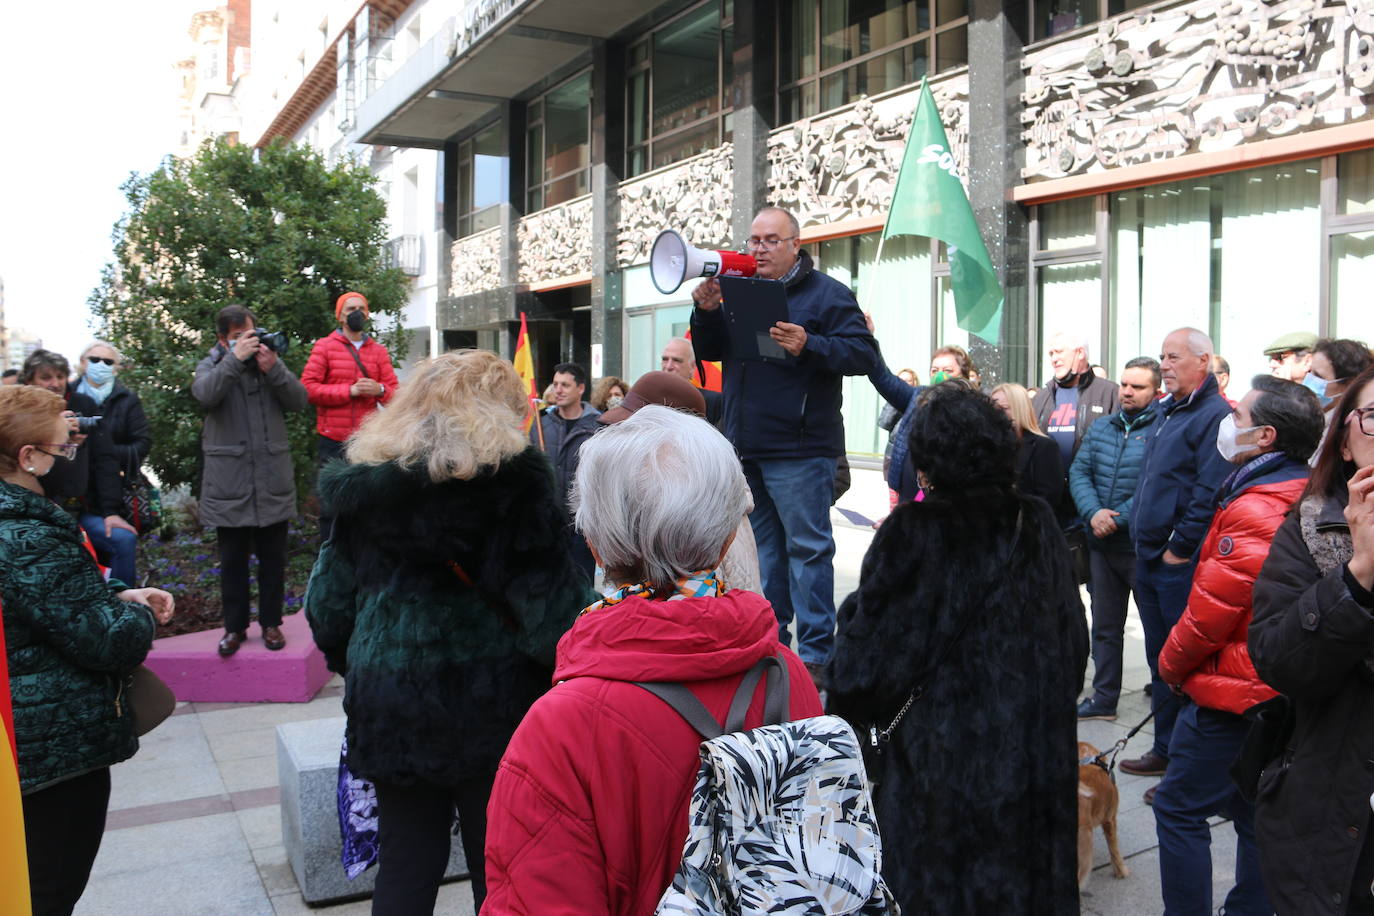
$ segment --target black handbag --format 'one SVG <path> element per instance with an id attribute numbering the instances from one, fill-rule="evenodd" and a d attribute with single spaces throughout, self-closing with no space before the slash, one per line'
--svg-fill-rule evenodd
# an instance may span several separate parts
<path id="1" fill-rule="evenodd" d="M 162 507 L 159 489 L 151 484 L 139 469 L 131 474 L 124 471 L 122 492 L 123 516 L 136 530 L 140 536 L 156 530 L 162 526 Z"/>
<path id="2" fill-rule="evenodd" d="M 1281 695 L 1249 708 L 1244 716 L 1251 721 L 1251 726 L 1229 771 L 1231 778 L 1245 800 L 1253 804 L 1258 797 L 1260 780 L 1267 769 L 1277 767 L 1280 772 L 1288 766 L 1289 747 L 1295 734 L 1296 716 L 1294 705 L 1287 697 Z"/>

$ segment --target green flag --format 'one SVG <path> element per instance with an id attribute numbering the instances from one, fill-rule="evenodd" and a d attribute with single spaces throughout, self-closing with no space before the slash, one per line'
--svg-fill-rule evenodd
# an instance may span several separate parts
<path id="1" fill-rule="evenodd" d="M 957 171 L 933 95 L 924 79 L 882 238 L 903 235 L 916 235 L 941 240 L 947 245 L 958 326 L 993 344 L 998 344 L 1003 297 L 997 278 Z"/>

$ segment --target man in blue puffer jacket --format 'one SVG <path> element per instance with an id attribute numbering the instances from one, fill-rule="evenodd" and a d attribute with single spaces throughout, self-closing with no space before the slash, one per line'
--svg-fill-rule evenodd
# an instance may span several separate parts
<path id="1" fill-rule="evenodd" d="M 752 224 L 748 250 L 757 262 L 757 277 L 782 281 L 786 288 L 790 322 L 778 322 L 769 335 L 796 360 L 784 363 L 742 358 L 731 352 L 722 315 L 719 283 L 711 278 L 693 290 L 692 339 L 698 358 L 723 361 L 724 431 L 739 452 L 756 507 L 750 517 L 757 544 L 764 590 L 779 619 L 781 642 L 789 644 L 791 619 L 798 620 L 798 653 L 817 680 L 834 644 L 833 559 L 835 549 L 829 514 L 838 459 L 844 452 L 841 376 L 868 374 L 879 354 L 852 292 L 844 284 L 815 270 L 811 257 L 801 249 L 799 223 L 789 211 L 769 206 L 759 211 Z"/>
<path id="2" fill-rule="evenodd" d="M 1078 706 L 1078 719 L 1115 720 L 1122 679 L 1122 652 L 1129 597 L 1134 584 L 1136 559 L 1129 532 L 1131 510 L 1146 443 L 1157 415 L 1154 406 L 1161 380 L 1159 364 L 1149 357 L 1138 357 L 1127 362 L 1120 381 L 1120 412 L 1089 426 L 1067 475 L 1075 507 L 1089 534 L 1089 559 L 1092 588 L 1092 655 L 1094 663 L 1093 694 Z"/>

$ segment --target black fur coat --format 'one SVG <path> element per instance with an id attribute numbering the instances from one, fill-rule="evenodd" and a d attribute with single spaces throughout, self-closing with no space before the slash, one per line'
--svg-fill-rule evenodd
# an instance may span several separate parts
<path id="1" fill-rule="evenodd" d="M 946 496 L 933 490 L 925 502 L 903 504 L 881 526 L 863 562 L 860 587 L 839 610 L 837 642 L 831 666 L 830 711 L 848 719 L 867 743 L 870 725 L 886 727 L 967 614 L 973 616 L 941 665 L 924 680 L 929 685 L 897 727 L 873 775 L 881 780 L 874 793 L 884 850 L 884 875 L 906 913 L 962 914 L 1067 914 L 1079 912 L 1076 881 L 1077 771 L 1075 700 L 1082 683 L 1088 651 L 1087 625 L 1063 538 L 1050 508 L 1042 500 L 991 490 Z"/>
<path id="2" fill-rule="evenodd" d="M 556 644 L 579 612 L 596 597 L 584 577 L 570 562 L 562 496 L 547 458 L 531 448 L 477 478 L 434 484 L 425 473 L 387 464 L 376 466 L 332 464 L 320 476 L 322 504 L 336 519 L 332 536 L 318 557 L 307 592 L 306 611 L 315 639 L 333 671 L 344 672 L 350 767 L 360 776 L 406 784 L 421 780 L 442 786 L 493 773 L 512 734 L 531 704 L 550 687 Z"/>

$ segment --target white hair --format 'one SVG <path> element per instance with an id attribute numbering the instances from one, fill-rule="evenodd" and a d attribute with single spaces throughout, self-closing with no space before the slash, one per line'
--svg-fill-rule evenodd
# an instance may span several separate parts
<path id="1" fill-rule="evenodd" d="M 123 363 L 123 356 L 120 350 L 111 343 L 107 341 L 97 339 L 88 344 L 81 352 L 78 363 L 83 370 L 89 354 L 95 347 L 106 347 L 114 353 L 117 367 Z"/>
<path id="2" fill-rule="evenodd" d="M 1183 327 L 1175 330 L 1166 336 L 1171 336 L 1182 333 L 1186 335 L 1187 347 L 1194 356 L 1215 356 L 1215 349 L 1212 339 L 1204 332 L 1194 327 Z"/>
<path id="3" fill-rule="evenodd" d="M 1052 345 L 1057 342 L 1062 344 L 1068 349 L 1082 349 L 1085 359 L 1090 358 L 1090 345 L 1089 338 L 1085 335 L 1065 331 L 1061 331 L 1055 334 L 1049 339 Z"/>
<path id="4" fill-rule="evenodd" d="M 641 581 L 659 590 L 671 589 L 674 583 L 690 573 L 715 566 L 729 537 L 754 505 L 736 453 L 728 441 L 704 419 L 659 405 L 646 405 L 624 421 L 602 429 L 581 447 L 572 499 L 577 530 L 587 538 L 610 577 L 624 582 Z"/>
<path id="5" fill-rule="evenodd" d="M 689 339 L 682 337 L 673 337 L 664 345 L 665 351 L 669 345 L 676 344 L 680 344 L 685 346 L 688 354 L 688 361 L 695 364 L 695 352 L 693 344 Z"/>

